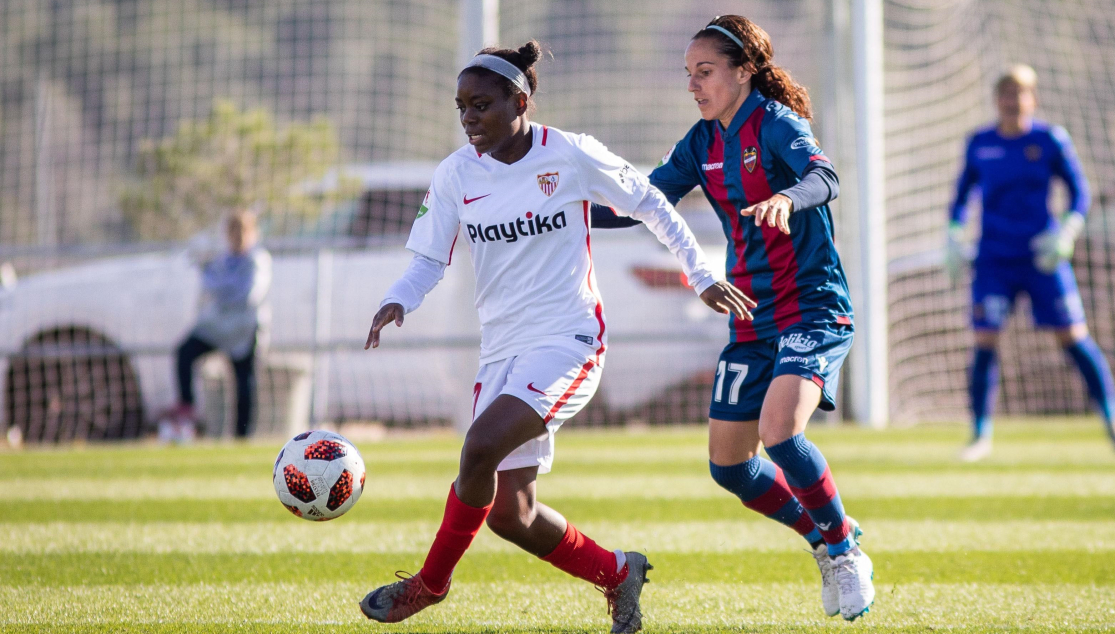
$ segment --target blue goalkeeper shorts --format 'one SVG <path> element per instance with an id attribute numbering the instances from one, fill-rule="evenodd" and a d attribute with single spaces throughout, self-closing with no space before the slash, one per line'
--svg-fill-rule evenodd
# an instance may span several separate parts
<path id="1" fill-rule="evenodd" d="M 1016 263 L 977 263 L 973 268 L 972 295 L 972 324 L 975 329 L 997 331 L 1005 327 L 1019 293 L 1024 292 L 1029 296 L 1034 324 L 1040 327 L 1063 328 L 1085 321 L 1083 306 L 1072 268 L 1068 262 L 1062 262 L 1053 273 L 1047 274 L 1037 269 L 1031 261 L 1023 260 Z"/>

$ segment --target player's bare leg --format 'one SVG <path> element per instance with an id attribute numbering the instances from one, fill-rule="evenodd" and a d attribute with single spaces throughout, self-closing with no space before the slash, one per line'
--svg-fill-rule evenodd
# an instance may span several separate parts
<path id="1" fill-rule="evenodd" d="M 526 442 L 546 433 L 546 428 L 542 419 L 530 405 L 515 397 L 504 394 L 497 397 L 492 403 L 476 420 L 467 432 L 462 449 L 458 476 L 455 485 L 456 492 L 462 502 L 475 507 L 491 505 L 495 498 L 497 483 L 497 467 L 511 452 Z"/>
<path id="2" fill-rule="evenodd" d="M 639 601 L 647 572 L 652 568 L 641 553 L 609 552 L 600 547 L 590 538 L 582 534 L 555 510 L 537 501 L 536 492 L 537 467 L 499 471 L 495 502 L 487 520 L 488 526 L 498 535 L 571 575 L 590 581 L 604 592 L 613 618 L 612 632 L 634 632 L 641 629 L 641 610 Z"/>
<path id="3" fill-rule="evenodd" d="M 560 513 L 536 500 L 537 466 L 499 472 L 495 501 L 487 519 L 487 525 L 499 537 L 516 545 L 535 556 L 544 557 L 557 547 L 566 531 L 567 521 Z"/>
<path id="4" fill-rule="evenodd" d="M 483 524 L 492 506 L 496 488 L 496 469 L 499 463 L 516 448 L 546 431 L 541 419 L 529 405 L 514 397 L 503 395 L 498 397 L 476 420 L 468 432 L 462 449 L 459 476 L 450 491 L 442 524 L 420 573 L 413 576 L 400 576 L 400 581 L 381 587 L 366 596 L 361 602 L 361 609 L 368 618 L 382 622 L 398 622 L 431 605 L 441 602 L 447 595 L 453 570 Z"/>
<path id="5" fill-rule="evenodd" d="M 758 428 L 759 421 L 726 421 L 714 419 L 709 419 L 709 457 L 712 462 L 719 465 L 729 465 L 747 461 L 759 455 L 761 444 Z"/>
<path id="6" fill-rule="evenodd" d="M 784 475 L 778 467 L 760 456 L 761 442 L 759 434 L 759 421 L 732 421 L 709 419 L 709 448 L 710 468 L 716 481 L 724 488 L 740 497 L 744 505 L 792 528 L 805 537 L 822 577 L 822 606 L 827 616 L 836 616 L 840 609 L 838 588 L 826 545 L 808 515 L 798 501 L 789 490 Z"/>
<path id="7" fill-rule="evenodd" d="M 810 417 L 819 404 L 822 394 L 820 386 L 809 379 L 794 375 L 781 375 L 774 378 L 765 396 L 758 427 L 760 438 L 772 460 L 782 468 L 791 489 L 810 515 L 825 541 L 839 591 L 841 615 L 847 620 L 854 620 L 868 611 L 874 600 L 873 567 L 870 559 L 859 548 L 854 525 L 846 516 L 833 478 L 826 461 L 818 448 L 805 438 L 804 433 Z"/>
<path id="8" fill-rule="evenodd" d="M 420 573 L 376 590 L 365 597 L 360 606 L 367 617 L 383 622 L 398 622 L 444 599 L 448 592 L 453 569 L 494 507 L 500 478 L 496 470 L 501 461 L 519 446 L 547 432 L 543 420 L 530 406 L 514 396 L 501 395 L 477 418 L 465 438 L 458 477 L 451 490 L 442 526 Z M 613 632 L 634 632 L 642 627 L 638 599 L 649 565 L 639 553 L 626 553 L 623 562 L 581 534 L 553 510 L 537 503 L 534 490 L 537 468 L 515 470 L 502 478 L 507 487 L 493 527 L 496 532 L 569 573 L 592 581 L 603 587 L 613 613 Z"/>

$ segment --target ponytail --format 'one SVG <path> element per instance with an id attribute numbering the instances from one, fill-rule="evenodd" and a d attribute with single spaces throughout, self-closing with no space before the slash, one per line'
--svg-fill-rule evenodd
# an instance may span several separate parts
<path id="1" fill-rule="evenodd" d="M 812 108 L 807 90 L 795 81 L 785 69 L 772 63 L 773 51 L 769 36 L 762 28 L 744 17 L 735 14 L 715 17 L 705 29 L 698 32 L 692 39 L 709 38 L 717 40 L 720 54 L 727 57 L 733 65 L 743 67 L 752 72 L 752 85 L 766 98 L 776 100 L 787 106 L 804 119 L 812 120 Z"/>
<path id="2" fill-rule="evenodd" d="M 788 107 L 801 117 L 807 120 L 812 120 L 812 112 L 811 101 L 806 89 L 795 81 L 786 70 L 778 66 L 770 65 L 760 70 L 752 76 L 753 86 L 757 89 L 767 98 L 777 100 Z"/>

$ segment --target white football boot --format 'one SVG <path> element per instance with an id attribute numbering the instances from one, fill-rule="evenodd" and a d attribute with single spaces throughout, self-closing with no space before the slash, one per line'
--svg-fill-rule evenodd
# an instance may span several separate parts
<path id="1" fill-rule="evenodd" d="M 977 439 L 963 449 L 958 456 L 961 461 L 969 463 L 977 462 L 985 458 L 991 453 L 992 447 L 992 441 L 990 436 L 985 436 Z"/>
<path id="2" fill-rule="evenodd" d="M 841 611 L 839 588 L 833 567 L 833 559 L 828 555 L 827 544 L 822 543 L 810 551 L 820 571 L 822 579 L 822 603 L 825 614 L 830 617 L 836 616 Z M 851 526 L 851 533 L 857 545 L 862 532 L 857 522 L 849 516 L 846 517 Z"/>
<path id="3" fill-rule="evenodd" d="M 840 613 L 840 602 L 839 591 L 832 565 L 832 558 L 829 557 L 826 543 L 821 543 L 811 552 L 820 571 L 822 579 L 822 589 L 821 593 L 823 609 L 826 615 L 831 617 Z"/>
<path id="4" fill-rule="evenodd" d="M 840 613 L 845 620 L 852 621 L 868 612 L 874 601 L 875 593 L 873 582 L 873 565 L 869 557 L 857 545 L 845 553 L 832 558 L 832 566 L 839 590 Z"/>

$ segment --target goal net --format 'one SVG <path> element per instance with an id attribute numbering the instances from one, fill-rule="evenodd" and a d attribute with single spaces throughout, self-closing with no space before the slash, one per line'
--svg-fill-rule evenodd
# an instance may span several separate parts
<path id="1" fill-rule="evenodd" d="M 459 425 L 468 419 L 479 338 L 465 248 L 443 283 L 401 331 L 389 326 L 382 350 L 364 352 L 364 337 L 383 291 L 407 263 L 402 244 L 437 162 L 463 143 L 453 101 L 463 19 L 459 0 L 233 2 L 225 0 L 0 3 L 0 383 L 0 427 L 16 426 L 32 441 L 134 437 L 149 432 L 159 411 L 175 403 L 174 350 L 197 318 L 198 262 L 222 249 L 221 214 L 243 203 L 262 211 L 265 244 L 275 258 L 270 344 L 259 360 L 259 430 L 277 434 L 310 424 Z M 1041 114 L 1071 132 L 1097 197 L 1075 263 L 1092 330 L 1105 351 L 1115 350 L 1111 232 L 1115 175 L 1115 1 L 909 0 L 885 3 L 885 125 L 890 296 L 890 386 L 893 420 L 962 419 L 969 344 L 966 291 L 950 288 L 939 264 L 946 211 L 966 132 L 992 117 L 990 84 L 1003 65 L 1027 62 L 1039 71 Z M 689 38 L 715 14 L 744 11 L 773 37 L 777 61 L 812 92 L 816 134 L 841 171 L 847 200 L 855 200 L 854 150 L 839 142 L 851 86 L 846 0 L 763 0 L 754 2 L 650 0 L 638 3 L 503 0 L 499 5 L 499 41 L 507 47 L 537 38 L 549 54 L 540 65 L 537 121 L 594 136 L 641 169 L 651 168 L 696 120 L 681 57 Z M 645 230 L 594 232 L 594 252 L 613 335 L 600 393 L 575 425 L 698 423 L 704 419 L 724 329 L 677 280 L 676 265 Z M 1032 333 L 1022 305 L 1004 339 L 1002 404 L 1007 413 L 1083 412 L 1086 398 L 1051 337 Z M 229 434 L 234 383 L 227 362 L 216 356 L 198 363 L 195 381 L 209 435 Z M 723 256 L 724 238 L 703 197 L 690 194 L 679 207 L 715 259 Z M 853 221 L 854 206 L 834 204 L 838 226 Z"/>
<path id="2" fill-rule="evenodd" d="M 895 420 L 951 420 L 967 417 L 966 369 L 970 361 L 969 296 L 967 283 L 952 289 L 940 265 L 939 253 L 966 137 L 972 129 L 993 120 L 992 84 L 1010 63 L 1027 63 L 1038 72 L 1039 116 L 1069 130 L 1093 191 L 1094 203 L 1073 261 L 1093 336 L 1109 356 L 1115 348 L 1115 261 L 1112 256 L 1115 239 L 1115 113 L 1115 3 L 1108 1 L 919 1 L 886 3 L 886 182 L 889 242 L 890 378 L 892 413 Z M 1013 414 L 1084 413 L 1088 408 L 1083 383 L 1050 333 L 1033 331 L 1027 300 L 1021 300 L 1002 339 L 1000 413 Z M 1064 192 L 1055 198 L 1053 208 L 1064 210 Z"/>

